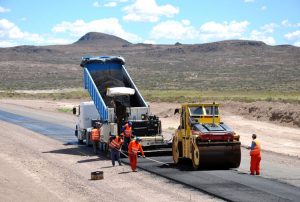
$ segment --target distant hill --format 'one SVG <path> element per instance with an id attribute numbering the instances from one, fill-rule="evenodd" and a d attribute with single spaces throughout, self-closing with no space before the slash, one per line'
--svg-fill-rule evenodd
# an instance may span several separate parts
<path id="1" fill-rule="evenodd" d="M 73 44 L 78 45 L 90 45 L 97 46 L 116 47 L 120 47 L 126 45 L 130 45 L 131 43 L 125 40 L 118 37 L 112 35 L 94 32 L 90 32 L 81 37 L 81 38 Z"/>
<path id="2" fill-rule="evenodd" d="M 201 44 L 185 44 L 177 43 L 173 45 L 133 44 L 116 36 L 92 32 L 83 36 L 73 44 L 67 45 L 41 46 L 22 46 L 7 48 L 0 48 L 0 89 L 47 89 L 71 87 L 82 87 L 82 69 L 79 65 L 82 56 L 91 55 L 122 55 L 126 61 L 126 66 L 138 87 L 142 89 L 192 89 L 202 91 L 253 91 L 300 92 L 300 48 L 288 45 L 270 46 L 258 41 L 238 40 L 232 40 Z"/>

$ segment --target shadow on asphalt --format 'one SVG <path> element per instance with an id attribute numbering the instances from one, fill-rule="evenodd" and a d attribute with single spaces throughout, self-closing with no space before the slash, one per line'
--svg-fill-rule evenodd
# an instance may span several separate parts
<path id="1" fill-rule="evenodd" d="M 77 163 L 87 163 L 96 161 L 100 161 L 104 159 L 98 158 L 94 158 L 96 159 L 89 159 L 77 161 Z"/>
<path id="2" fill-rule="evenodd" d="M 166 169 L 172 168 L 173 169 L 177 169 L 181 171 L 207 171 L 224 170 L 230 170 L 230 169 L 225 167 L 221 167 L 217 165 L 201 167 L 197 170 L 194 169 L 191 161 L 187 159 L 183 159 L 179 164 L 172 163 L 168 163 L 158 166 L 159 168 Z"/>
<path id="3" fill-rule="evenodd" d="M 77 147 L 68 148 L 55 150 L 42 152 L 43 153 L 49 153 L 64 154 L 71 155 L 88 156 L 102 157 L 106 158 L 106 154 L 101 152 L 96 153 L 98 154 L 93 153 L 92 149 L 91 147 L 87 147 L 84 145 L 77 145 Z M 70 145 L 71 144 L 66 143 L 68 144 L 62 144 L 66 146 Z M 85 161 L 90 161 L 94 161 L 90 159 Z M 84 162 L 80 162 L 78 163 L 82 163 Z"/>
<path id="4" fill-rule="evenodd" d="M 126 171 L 118 173 L 119 174 L 125 174 L 132 173 L 132 171 Z"/>
<path id="5" fill-rule="evenodd" d="M 110 168 L 115 167 L 111 165 L 111 166 L 100 167 L 103 168 Z"/>
<path id="6" fill-rule="evenodd" d="M 69 142 L 62 144 L 66 146 L 71 145 L 77 145 L 79 144 L 75 141 L 71 141 L 73 142 Z"/>
<path id="7" fill-rule="evenodd" d="M 87 153 L 81 149 L 79 148 L 68 148 L 64 149 L 61 149 L 49 151 L 43 152 L 41 153 L 51 153 L 62 154 L 73 155 L 88 156 L 95 155 L 92 153 Z"/>

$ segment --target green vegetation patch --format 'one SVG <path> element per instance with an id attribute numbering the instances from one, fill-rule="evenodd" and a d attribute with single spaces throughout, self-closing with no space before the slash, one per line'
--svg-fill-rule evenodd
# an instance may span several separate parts
<path id="1" fill-rule="evenodd" d="M 291 103 L 300 103 L 300 92 L 272 92 L 250 91 L 208 91 L 182 90 L 142 90 L 141 92 L 144 97 L 146 101 L 155 102 L 176 102 L 180 103 L 189 102 L 198 102 L 210 100 L 228 100 L 245 102 L 264 101 L 275 101 Z"/>
<path id="2" fill-rule="evenodd" d="M 67 113 L 72 113 L 72 108 L 61 107 L 61 108 L 56 109 L 60 112 Z"/>
<path id="3" fill-rule="evenodd" d="M 220 101 L 224 101 L 228 100 L 235 101 L 247 102 L 262 101 L 275 101 L 287 103 L 296 103 L 300 104 L 300 92 L 274 92 L 252 91 L 207 91 L 185 90 L 141 90 L 141 94 L 147 102 L 177 102 L 177 103 L 211 101 L 215 100 Z M 78 90 L 69 92 L 49 93 L 20 93 L 13 91 L 4 91 L 0 92 L 0 98 L 9 98 L 18 99 L 22 98 L 33 99 L 49 99 L 53 100 L 74 99 L 89 99 L 90 97 L 87 91 L 83 90 Z M 65 109 L 59 109 L 63 111 Z"/>
<path id="4" fill-rule="evenodd" d="M 89 96 L 87 92 L 83 90 L 78 90 L 76 91 L 67 92 L 49 93 L 21 93 L 13 91 L 4 91 L 0 92 L 0 97 L 3 98 L 12 98 L 17 99 L 21 98 L 32 99 L 49 99 L 54 100 L 73 99 L 82 99 L 89 98 Z"/>

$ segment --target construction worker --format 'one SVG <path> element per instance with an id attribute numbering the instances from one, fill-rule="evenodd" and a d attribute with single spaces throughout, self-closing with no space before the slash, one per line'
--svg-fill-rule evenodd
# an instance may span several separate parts
<path id="1" fill-rule="evenodd" d="M 126 123 L 123 127 L 124 141 L 124 146 L 125 152 L 128 148 L 128 146 L 130 142 L 133 135 L 132 134 L 132 122 L 130 122 Z"/>
<path id="2" fill-rule="evenodd" d="M 251 158 L 250 163 L 250 174 L 252 175 L 257 174 L 255 175 L 260 175 L 260 170 L 261 152 L 261 146 L 259 140 L 257 138 L 256 134 L 253 134 L 252 137 L 253 140 L 250 147 L 248 147 L 246 148 L 250 149 L 250 154 Z"/>
<path id="3" fill-rule="evenodd" d="M 99 150 L 100 135 L 101 137 L 100 127 L 101 129 L 102 124 L 98 123 L 95 123 L 91 132 L 91 137 L 93 145 L 93 150 L 96 155 L 98 148 Z"/>
<path id="4" fill-rule="evenodd" d="M 119 161 L 118 162 L 120 166 L 122 165 L 120 159 L 120 153 L 121 147 L 123 143 L 122 137 L 120 136 L 111 135 L 110 140 L 109 146 L 111 154 L 112 165 L 115 166 L 115 161 Z"/>
<path id="5" fill-rule="evenodd" d="M 131 168 L 133 172 L 136 172 L 137 164 L 138 151 L 140 151 L 142 155 L 143 158 L 145 158 L 144 152 L 140 143 L 141 139 L 138 137 L 136 137 L 134 141 L 133 139 L 129 144 L 128 149 L 128 155 L 130 162 Z"/>

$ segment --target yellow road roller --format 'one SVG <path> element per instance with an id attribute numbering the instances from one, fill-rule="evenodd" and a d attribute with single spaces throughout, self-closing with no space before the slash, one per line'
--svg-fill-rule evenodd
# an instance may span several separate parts
<path id="1" fill-rule="evenodd" d="M 219 104 L 214 103 L 206 104 L 193 103 L 191 104 L 182 104 L 180 109 L 175 109 L 174 114 L 180 113 L 180 124 L 173 137 L 172 148 L 172 153 L 175 164 L 179 164 L 183 158 L 191 159 L 194 169 L 209 167 L 220 168 L 235 168 L 239 167 L 241 159 L 241 147 L 240 136 L 235 133 L 232 129 L 222 122 L 220 121 Z"/>

